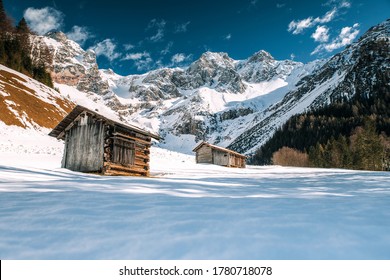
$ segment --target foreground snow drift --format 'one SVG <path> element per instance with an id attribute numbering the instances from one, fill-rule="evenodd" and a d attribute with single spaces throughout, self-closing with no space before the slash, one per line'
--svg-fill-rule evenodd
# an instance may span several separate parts
<path id="1" fill-rule="evenodd" d="M 31 156 L 23 148 L 12 152 L 23 156 L 24 161 L 3 153 L 0 158 L 0 259 L 390 259 L 390 198 L 389 173 L 271 167 L 252 167 L 245 169 L 231 169 L 209 165 L 196 165 L 193 157 L 155 148 L 152 151 L 152 178 L 128 177 L 107 177 L 78 173 L 59 168 L 61 155 L 55 152 L 45 156 L 46 167 L 31 167 L 38 164 L 36 154 L 30 162 Z"/>
<path id="2" fill-rule="evenodd" d="M 157 148 L 152 148 L 151 163 L 152 178 L 128 177 L 107 177 L 73 172 L 60 168 L 63 147 L 63 143 L 47 136 L 48 131 L 39 132 L 0 124 L 0 259 L 390 259 L 390 173 L 379 172 L 271 167 L 251 167 L 244 169 L 233 169 L 210 165 L 195 165 L 195 157 Z"/>

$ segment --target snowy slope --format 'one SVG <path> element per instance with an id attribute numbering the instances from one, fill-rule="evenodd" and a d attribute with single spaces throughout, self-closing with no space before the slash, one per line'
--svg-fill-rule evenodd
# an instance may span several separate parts
<path id="1" fill-rule="evenodd" d="M 60 168 L 62 143 L 35 130 L 11 126 L 5 127 L 12 133 L 6 133 L 2 123 L 0 130 L 0 259 L 390 259 L 390 198 L 389 173 L 323 169 L 285 168 L 276 166 L 233 169 L 210 165 L 196 165 L 192 156 L 153 147 L 151 155 L 151 178 L 129 177 L 105 177 L 74 172 Z M 32 141 L 23 141 L 23 137 L 28 137 Z"/>

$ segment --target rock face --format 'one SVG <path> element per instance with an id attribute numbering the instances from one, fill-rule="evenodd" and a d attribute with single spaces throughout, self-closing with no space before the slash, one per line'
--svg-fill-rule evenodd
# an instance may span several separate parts
<path id="1" fill-rule="evenodd" d="M 102 81 L 96 60 L 96 54 L 91 50 L 84 51 L 77 43 L 68 39 L 64 33 L 60 32 L 52 32 L 44 36 L 31 36 L 32 46 L 32 58 L 37 57 L 35 54 L 44 50 L 47 54 L 46 64 L 50 71 L 54 82 L 67 85 L 74 86 L 79 90 L 85 92 L 91 92 L 103 95 L 109 93 L 109 88 L 108 84 Z"/>
<path id="2" fill-rule="evenodd" d="M 185 73 L 185 77 L 180 85 L 183 89 L 195 89 L 204 86 L 213 88 L 217 91 L 222 92 L 243 93 L 245 91 L 246 87 L 242 80 L 241 76 L 237 72 L 235 68 L 234 61 L 225 53 L 218 53 L 206 52 L 196 61 L 189 66 Z"/>
<path id="3" fill-rule="evenodd" d="M 204 86 L 219 92 L 242 93 L 246 90 L 246 86 L 235 68 L 234 61 L 225 53 L 216 53 L 206 52 L 198 60 L 193 63 L 186 69 L 177 68 L 173 69 L 168 68 L 164 68 L 152 71 L 143 75 L 134 75 L 118 78 L 116 76 L 114 84 L 122 86 L 127 85 L 129 94 L 132 98 L 137 98 L 146 102 L 164 100 L 183 96 L 181 92 L 195 90 Z M 113 81 L 112 76 L 106 72 L 102 72 L 105 73 L 108 80 Z"/>
<path id="4" fill-rule="evenodd" d="M 135 76 L 134 78 L 130 78 L 131 82 L 129 86 L 129 92 L 133 93 L 135 97 L 139 98 L 145 101 L 153 101 L 164 100 L 181 96 L 181 95 L 177 86 L 173 80 L 173 76 L 182 71 L 181 69 L 172 69 L 164 68 L 162 69 L 154 70 L 141 77 Z"/>

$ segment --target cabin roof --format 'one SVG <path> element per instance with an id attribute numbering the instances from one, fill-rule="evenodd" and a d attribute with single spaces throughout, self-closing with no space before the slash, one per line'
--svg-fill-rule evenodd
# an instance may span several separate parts
<path id="1" fill-rule="evenodd" d="M 143 135 L 149 136 L 157 140 L 162 139 L 158 135 L 148 132 L 140 128 L 135 126 L 122 123 L 108 118 L 96 112 L 82 106 L 77 105 L 48 135 L 59 139 L 63 139 L 65 130 L 70 127 L 73 121 L 81 114 L 85 112 L 89 113 L 99 118 L 104 120 L 112 125 L 117 126 L 126 130 L 134 131 L 139 133 Z"/>
<path id="2" fill-rule="evenodd" d="M 247 158 L 246 156 L 231 150 L 221 147 L 214 145 L 204 141 L 203 141 L 193 149 L 193 152 L 195 152 L 197 151 L 204 145 L 211 147 L 213 149 L 221 151 L 230 153 L 242 158 Z"/>

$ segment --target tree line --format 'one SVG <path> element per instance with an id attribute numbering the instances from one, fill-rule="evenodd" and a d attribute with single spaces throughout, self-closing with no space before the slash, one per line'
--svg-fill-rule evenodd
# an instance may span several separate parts
<path id="1" fill-rule="evenodd" d="M 390 88 L 380 88 L 374 93 L 364 98 L 358 95 L 349 100 L 345 99 L 319 109 L 293 116 L 280 128 L 276 132 L 270 140 L 257 150 L 251 160 L 253 164 L 265 165 L 274 164 L 292 166 L 299 166 L 333 168 L 343 168 L 365 170 L 390 170 L 390 123 Z"/>
<path id="2" fill-rule="evenodd" d="M 30 29 L 25 19 L 23 17 L 15 27 L 12 20 L 7 14 L 4 8 L 3 1 L 0 0 L 0 63 L 8 67 L 31 77 L 52 88 L 53 88 L 53 83 L 49 72 L 46 70 L 44 58 L 37 58 L 33 61 L 30 56 L 31 46 L 30 37 L 33 33 Z M 42 53 L 46 54 L 49 51 L 44 49 Z"/>

